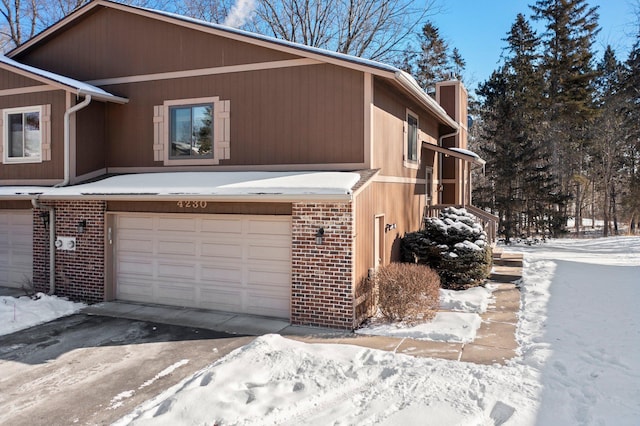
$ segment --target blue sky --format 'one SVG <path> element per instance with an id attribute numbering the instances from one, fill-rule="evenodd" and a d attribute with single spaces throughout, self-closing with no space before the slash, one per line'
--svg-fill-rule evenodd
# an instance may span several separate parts
<path id="1" fill-rule="evenodd" d="M 497 68 L 502 50 L 505 46 L 504 40 L 518 13 L 522 13 L 527 17 L 531 17 L 531 9 L 527 6 L 536 0 L 439 0 L 442 10 L 431 19 L 440 30 L 441 36 L 450 43 L 451 48 L 457 47 L 468 64 L 464 78 L 471 91 L 481 82 L 488 79 L 492 71 Z M 600 6 L 598 11 L 600 16 L 599 22 L 602 29 L 595 47 L 602 52 L 607 44 L 611 44 L 617 54 L 619 60 L 625 60 L 634 39 L 636 31 L 634 9 L 635 0 L 589 0 L 588 3 L 593 6 Z M 601 58 L 599 53 L 596 59 Z"/>

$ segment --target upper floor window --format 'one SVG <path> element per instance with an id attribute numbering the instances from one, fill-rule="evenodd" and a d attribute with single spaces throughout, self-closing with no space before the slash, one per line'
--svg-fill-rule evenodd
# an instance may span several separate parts
<path id="1" fill-rule="evenodd" d="M 405 128 L 404 166 L 412 168 L 417 168 L 418 166 L 420 147 L 419 134 L 419 125 L 418 116 L 409 110 L 407 108 Z"/>
<path id="2" fill-rule="evenodd" d="M 43 135 L 41 128 L 42 107 L 37 106 L 35 107 L 29 107 L 6 109 L 3 112 L 3 122 L 4 126 L 3 139 L 3 161 L 6 163 L 29 163 L 42 161 L 42 149 Z"/>
<path id="3" fill-rule="evenodd" d="M 217 97 L 171 100 L 165 101 L 162 105 L 154 106 L 154 161 L 161 161 L 167 166 L 180 165 L 217 165 L 222 160 L 230 158 L 230 100 L 221 100 Z"/>
<path id="4" fill-rule="evenodd" d="M 170 115 L 170 159 L 190 159 L 213 158 L 213 104 L 203 104 L 205 105 L 182 106 L 169 107 Z"/>

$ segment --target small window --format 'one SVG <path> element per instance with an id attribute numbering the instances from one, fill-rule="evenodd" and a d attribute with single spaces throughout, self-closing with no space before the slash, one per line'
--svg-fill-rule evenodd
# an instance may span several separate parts
<path id="1" fill-rule="evenodd" d="M 4 126 L 3 145 L 4 158 L 3 159 L 5 163 L 19 163 L 42 162 L 42 140 L 41 121 L 42 107 L 27 107 L 25 108 L 17 108 L 4 110 L 3 119 Z"/>
<path id="2" fill-rule="evenodd" d="M 405 166 L 415 168 L 418 164 L 418 153 L 420 152 L 418 132 L 418 117 L 408 110 L 407 109 L 407 114 L 405 150 Z"/>
<path id="3" fill-rule="evenodd" d="M 170 107 L 170 159 L 209 159 L 213 158 L 213 104 L 205 104 L 203 105 L 179 106 Z"/>

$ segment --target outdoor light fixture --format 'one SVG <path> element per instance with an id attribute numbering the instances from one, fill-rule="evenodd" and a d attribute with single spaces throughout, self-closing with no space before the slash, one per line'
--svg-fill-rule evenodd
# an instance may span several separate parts
<path id="1" fill-rule="evenodd" d="M 387 232 L 391 230 L 396 229 L 397 225 L 394 223 L 392 224 L 386 224 L 385 227 L 385 232 Z"/>
<path id="2" fill-rule="evenodd" d="M 325 232 L 323 227 L 320 227 L 317 232 L 316 235 L 316 243 L 317 245 L 321 245 L 323 243 L 324 233 Z"/>
<path id="3" fill-rule="evenodd" d="M 79 234 L 83 234 L 85 232 L 87 224 L 86 220 L 82 219 L 84 220 L 79 221 L 77 225 L 77 231 Z"/>
<path id="4" fill-rule="evenodd" d="M 41 212 L 40 215 L 39 215 L 45 229 L 48 230 L 49 226 L 49 213 L 47 212 Z"/>

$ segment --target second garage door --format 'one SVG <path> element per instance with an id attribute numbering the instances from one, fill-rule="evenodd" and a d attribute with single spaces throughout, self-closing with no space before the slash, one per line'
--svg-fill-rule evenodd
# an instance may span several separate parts
<path id="1" fill-rule="evenodd" d="M 115 219 L 115 261 L 116 297 L 121 300 L 145 302 L 290 318 L 291 267 L 291 218 L 287 216 L 201 215 L 118 214 Z"/>
<path id="2" fill-rule="evenodd" d="M 0 286 L 5 286 L 19 288 L 26 284 L 32 279 L 33 227 L 32 210 L 8 210 L 6 211 L 0 211 Z"/>

